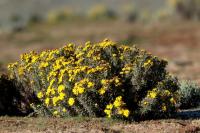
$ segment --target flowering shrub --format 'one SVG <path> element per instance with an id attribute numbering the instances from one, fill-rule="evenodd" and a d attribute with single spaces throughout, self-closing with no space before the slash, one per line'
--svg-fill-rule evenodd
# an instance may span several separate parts
<path id="1" fill-rule="evenodd" d="M 21 60 L 8 66 L 10 76 L 18 82 L 21 86 L 25 87 L 27 91 L 34 92 L 37 97 L 40 101 L 32 104 L 35 110 L 43 109 L 48 115 L 59 116 L 78 116 L 102 117 L 104 116 L 116 118 L 126 118 L 130 119 L 138 117 L 141 118 L 150 113 L 154 113 L 159 116 L 161 114 L 170 114 L 176 111 L 176 105 L 178 98 L 176 91 L 179 89 L 177 80 L 168 74 L 165 69 L 167 62 L 161 59 L 135 47 L 136 46 L 131 47 L 123 45 L 118 45 L 110 40 L 104 40 L 103 42 L 92 44 L 89 42 L 82 46 L 76 46 L 72 44 L 69 44 L 59 49 L 44 51 L 40 54 L 33 52 L 21 55 Z"/>

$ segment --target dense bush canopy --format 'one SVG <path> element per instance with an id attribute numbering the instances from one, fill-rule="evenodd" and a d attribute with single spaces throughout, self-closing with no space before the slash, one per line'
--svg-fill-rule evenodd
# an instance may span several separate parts
<path id="1" fill-rule="evenodd" d="M 131 47 L 124 45 L 117 44 L 109 40 L 105 40 L 99 43 L 94 43 L 88 42 L 84 45 L 76 46 L 72 44 L 69 44 L 59 49 L 44 51 L 40 53 L 31 52 L 26 54 L 21 55 L 21 60 L 8 66 L 11 77 L 27 91 L 32 92 L 36 95 L 40 102 L 34 102 L 31 104 L 35 111 L 42 112 L 46 115 L 53 116 L 78 116 L 103 117 L 105 116 L 115 118 L 133 119 L 137 118 L 141 119 L 147 116 L 154 116 L 169 115 L 176 111 L 176 107 L 178 99 L 178 95 L 177 90 L 179 89 L 177 79 L 168 74 L 165 69 L 167 62 L 158 58 L 143 50 L 138 49 L 134 46 Z"/>

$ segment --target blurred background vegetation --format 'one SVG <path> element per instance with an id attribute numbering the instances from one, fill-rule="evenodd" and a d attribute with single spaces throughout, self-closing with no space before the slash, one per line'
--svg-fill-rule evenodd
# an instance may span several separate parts
<path id="1" fill-rule="evenodd" d="M 18 60 L 20 54 L 32 50 L 41 51 L 45 49 L 52 49 L 57 48 L 65 44 L 70 42 L 78 44 L 82 44 L 87 41 L 98 42 L 106 38 L 112 39 L 114 41 L 127 44 L 128 45 L 136 44 L 140 47 L 147 49 L 154 54 L 168 59 L 170 61 L 168 68 L 172 73 L 177 75 L 181 78 L 190 80 L 194 80 L 200 83 L 200 72 L 198 60 L 200 56 L 198 50 L 200 47 L 200 29 L 199 25 L 200 15 L 200 0 L 118 0 L 39 0 L 0 0 L 0 71 L 5 72 L 5 68 L 8 63 Z"/>
<path id="2" fill-rule="evenodd" d="M 46 23 L 55 24 L 60 22 L 79 21 L 96 21 L 119 20 L 127 22 L 134 22 L 138 21 L 143 22 L 148 22 L 160 20 L 173 19 L 181 18 L 184 19 L 200 19 L 200 0 L 166 0 L 162 1 L 158 0 L 126 0 L 122 1 L 118 0 L 109 0 L 111 1 L 103 0 L 56 0 L 58 1 L 50 0 L 42 0 L 44 1 L 36 0 L 14 0 L 16 1 L 8 0 L 0 0 L 0 21 L 1 31 L 8 31 L 12 30 L 16 31 L 21 30 L 28 25 L 45 22 Z"/>

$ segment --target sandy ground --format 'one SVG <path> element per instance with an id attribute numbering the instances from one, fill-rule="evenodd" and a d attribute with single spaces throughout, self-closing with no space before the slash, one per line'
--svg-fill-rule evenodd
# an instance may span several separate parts
<path id="1" fill-rule="evenodd" d="M 14 132 L 12 133 L 28 132 L 26 133 L 33 132 L 38 132 L 42 133 L 44 132 L 53 133 L 57 132 L 76 133 L 105 133 L 103 132 L 112 133 L 122 133 L 120 132 L 129 133 L 127 132 L 134 133 L 158 133 L 162 132 L 167 133 L 171 133 L 200 132 L 200 121 L 198 120 L 178 120 L 174 119 L 162 120 L 157 120 L 147 121 L 136 123 L 138 122 L 128 123 L 124 123 L 110 120 L 102 119 L 94 119 L 84 118 L 80 119 L 68 118 L 64 119 L 58 118 L 27 118 L 7 117 L 0 117 L 0 132 L 3 133 L 9 133 Z"/>

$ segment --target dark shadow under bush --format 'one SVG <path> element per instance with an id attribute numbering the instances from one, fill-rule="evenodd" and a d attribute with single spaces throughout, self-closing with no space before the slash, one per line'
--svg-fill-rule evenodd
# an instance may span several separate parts
<path id="1" fill-rule="evenodd" d="M 27 115 L 32 111 L 29 104 L 30 98 L 29 98 L 24 94 L 18 89 L 16 87 L 13 81 L 14 80 L 9 80 L 7 76 L 5 75 L 1 75 L 0 78 L 0 95 L 1 93 L 0 102 L 0 116 L 4 115 L 15 116 L 23 116 Z"/>

